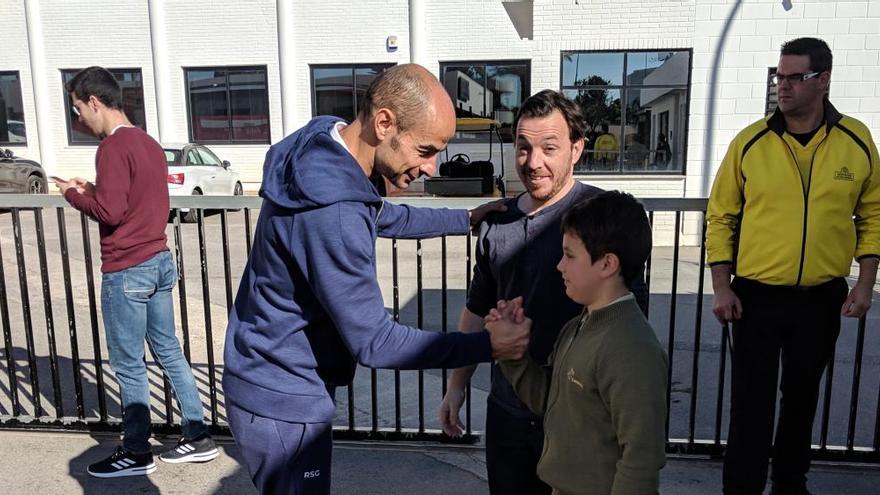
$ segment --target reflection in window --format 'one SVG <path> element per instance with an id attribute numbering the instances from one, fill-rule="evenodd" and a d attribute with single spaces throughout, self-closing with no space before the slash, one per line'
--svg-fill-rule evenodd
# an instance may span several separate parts
<path id="1" fill-rule="evenodd" d="M 605 52 L 587 53 L 570 52 L 563 54 L 563 71 L 562 86 L 606 85 L 621 85 L 622 81 L 624 58 L 624 53 L 609 53 Z"/>
<path id="2" fill-rule="evenodd" d="M 20 78 L 18 72 L 0 72 L 0 144 L 25 144 L 27 140 L 24 117 Z"/>
<path id="3" fill-rule="evenodd" d="M 456 115 L 460 118 L 476 117 L 493 119 L 498 122 L 502 138 L 506 142 L 512 141 L 512 126 L 514 118 L 523 100 L 529 96 L 530 65 L 528 61 L 505 61 L 503 62 L 463 62 L 441 63 L 441 80 L 456 108 Z M 488 134 L 478 134 L 480 140 L 488 139 Z"/>
<path id="4" fill-rule="evenodd" d="M 775 112 L 778 104 L 777 91 L 777 85 L 772 82 L 772 77 L 776 72 L 776 67 L 768 67 L 767 87 L 767 91 L 765 103 L 765 115 L 769 115 Z"/>
<path id="5" fill-rule="evenodd" d="M 115 77 L 121 89 L 123 110 L 132 124 L 146 131 L 146 124 L 142 74 L 140 69 L 114 69 L 109 70 Z M 70 98 L 65 95 L 65 104 L 67 108 L 67 128 L 70 144 L 93 144 L 98 143 L 98 139 L 86 125 L 80 122 L 78 117 L 73 111 Z M 72 79 L 81 69 L 62 70 L 62 77 L 64 85 Z"/>
<path id="6" fill-rule="evenodd" d="M 313 100 L 313 115 L 331 115 L 339 117 L 351 122 L 356 118 L 360 104 L 364 97 L 367 89 L 375 77 L 394 64 L 369 64 L 365 65 L 331 66 L 312 66 Z"/>
<path id="7" fill-rule="evenodd" d="M 588 129 L 583 155 L 576 166 L 576 172 L 627 173 L 684 172 L 689 92 L 690 51 L 662 51 L 598 52 L 562 52 L 562 92 L 581 106 Z"/>
<path id="8" fill-rule="evenodd" d="M 261 67 L 195 68 L 185 70 L 189 105 L 190 133 L 192 142 L 211 143 L 270 143 L 270 127 L 266 67 Z"/>

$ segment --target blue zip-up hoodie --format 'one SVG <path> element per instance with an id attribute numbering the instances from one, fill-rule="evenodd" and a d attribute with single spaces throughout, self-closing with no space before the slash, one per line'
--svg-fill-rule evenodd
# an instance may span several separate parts
<path id="1" fill-rule="evenodd" d="M 386 310 L 376 277 L 375 246 L 376 237 L 419 238 L 466 233 L 469 225 L 466 211 L 416 208 L 384 203 L 352 155 L 331 137 L 331 129 L 340 119 L 320 116 L 269 149 L 264 164 L 262 194 L 264 200 L 256 227 L 254 242 L 229 319 L 225 347 L 223 385 L 227 401 L 256 414 L 275 419 L 296 422 L 330 422 L 336 409 L 331 395 L 333 387 L 351 382 L 357 362 L 370 367 L 407 369 L 457 367 L 491 360 L 491 346 L 487 332 L 446 334 L 423 331 L 395 323 Z"/>

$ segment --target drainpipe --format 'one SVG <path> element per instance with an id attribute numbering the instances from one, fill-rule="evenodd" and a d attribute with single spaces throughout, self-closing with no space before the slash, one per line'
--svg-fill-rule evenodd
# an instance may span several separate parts
<path id="1" fill-rule="evenodd" d="M 426 48 L 425 13 L 426 0 L 409 0 L 409 32 L 410 54 L 410 62 L 419 64 L 425 66 L 427 58 L 425 52 Z"/>
<path id="2" fill-rule="evenodd" d="M 52 174 L 56 173 L 55 164 L 51 141 L 53 135 L 50 124 L 52 120 L 50 109 L 50 100 L 46 75 L 46 68 L 44 40 L 38 0 L 24 0 L 28 47 L 31 77 L 32 82 L 37 126 L 37 140 L 39 144 L 39 160 L 46 172 Z"/>
<path id="3" fill-rule="evenodd" d="M 284 136 L 291 134 L 297 129 L 296 114 L 296 48 L 294 20 L 294 9 L 293 0 L 277 0 L 276 9 L 278 44 L 278 55 L 281 91 L 282 124 Z"/>
<path id="4" fill-rule="evenodd" d="M 160 142 L 166 142 L 179 141 L 175 137 L 172 123 L 173 115 L 170 76 L 170 65 L 168 55 L 164 5 L 164 0 L 148 0 L 148 8 L 153 67 L 154 86 L 158 127 L 158 137 Z"/>
<path id="5" fill-rule="evenodd" d="M 719 38 L 714 55 L 710 76 L 706 115 L 702 182 L 700 191 L 701 197 L 708 197 L 710 190 L 710 173 L 714 159 L 714 118 L 716 111 L 716 101 L 721 58 L 727 38 L 735 17 L 738 12 L 743 0 L 736 0 L 728 15 Z"/>

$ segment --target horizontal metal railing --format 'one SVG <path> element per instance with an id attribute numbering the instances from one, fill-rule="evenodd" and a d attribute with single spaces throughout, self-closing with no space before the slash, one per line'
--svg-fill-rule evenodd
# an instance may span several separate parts
<path id="1" fill-rule="evenodd" d="M 56 195 L 0 195 L 0 323 L 4 337 L 0 364 L 0 428 L 120 429 L 119 388 L 108 368 L 100 314 L 97 227 Z M 723 454 L 729 383 L 727 333 L 704 306 L 711 304 L 703 236 L 705 199 L 644 198 L 658 242 L 646 267 L 646 280 L 650 288 L 649 317 L 669 355 L 667 436 L 669 452 L 715 456 Z M 194 369 L 212 431 L 228 434 L 221 383 L 224 324 L 248 253 L 261 200 L 257 197 L 171 197 L 174 210 L 167 235 L 179 270 L 176 314 L 185 356 Z M 826 374 L 816 428 L 814 458 L 880 463 L 880 372 L 880 343 L 867 328 L 877 326 L 873 310 L 868 319 L 845 323 L 836 355 Z M 472 266 L 473 238 L 469 235 L 419 241 L 379 240 L 378 274 L 391 316 L 402 323 L 441 332 L 452 331 L 469 283 Z M 450 441 L 438 431 L 437 407 L 446 387 L 446 371 L 405 371 L 360 369 L 353 384 L 335 394 L 339 407 L 335 430 L 337 437 L 355 439 L 413 439 Z M 159 432 L 179 432 L 179 415 L 169 386 L 155 364 L 149 361 L 154 427 Z M 479 436 L 485 411 L 488 377 L 484 368 L 469 390 L 463 414 L 468 435 L 459 441 L 474 442 Z M 470 208 L 488 200 L 477 198 L 395 198 L 389 200 L 413 205 Z M 180 209 L 197 209 L 196 223 L 181 223 Z M 840 373 L 843 366 L 852 366 L 852 373 Z"/>

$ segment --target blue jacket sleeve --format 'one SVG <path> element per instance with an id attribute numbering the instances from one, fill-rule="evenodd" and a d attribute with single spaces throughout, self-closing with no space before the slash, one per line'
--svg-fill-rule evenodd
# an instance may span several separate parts
<path id="1" fill-rule="evenodd" d="M 451 210 L 444 208 L 419 208 L 406 205 L 400 205 L 384 201 L 378 219 L 378 235 L 382 237 L 404 239 L 417 239 L 435 237 L 446 235 L 461 235 L 466 234 L 469 228 L 469 216 L 467 210 Z"/>
<path id="2" fill-rule="evenodd" d="M 370 229 L 372 221 L 363 205 L 358 203 L 339 203 L 300 213 L 298 227 L 293 229 L 291 243 L 300 247 L 292 250 L 306 273 L 315 296 L 330 317 L 351 354 L 363 365 L 378 368 L 415 369 L 447 367 L 452 368 L 491 360 L 491 346 L 487 332 L 441 334 L 408 327 L 394 322 L 384 307 L 384 302 L 375 274 L 375 248 Z"/>

